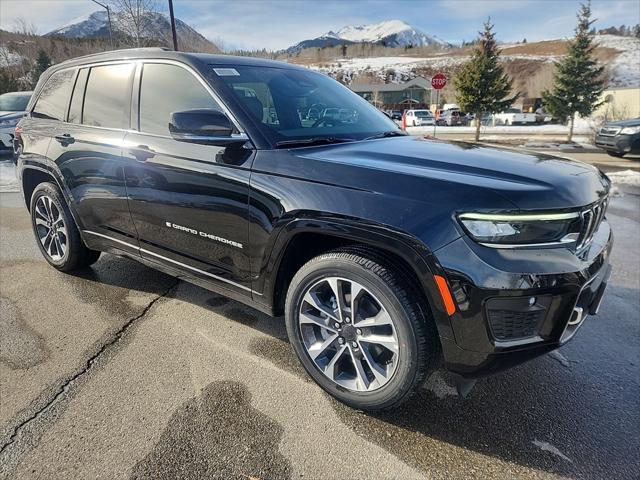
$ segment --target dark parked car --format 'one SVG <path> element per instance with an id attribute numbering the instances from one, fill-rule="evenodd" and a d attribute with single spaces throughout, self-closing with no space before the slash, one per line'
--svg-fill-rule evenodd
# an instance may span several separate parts
<path id="1" fill-rule="evenodd" d="M 0 95 L 0 153 L 13 153 L 14 162 L 19 154 L 19 146 L 14 141 L 14 136 L 15 128 L 20 119 L 25 115 L 27 106 L 32 94 L 31 90 L 21 92 L 13 92 Z"/>
<path id="2" fill-rule="evenodd" d="M 640 153 L 640 117 L 636 119 L 607 123 L 602 126 L 596 135 L 595 140 L 595 145 L 600 148 L 604 149 L 610 156 L 621 157 L 628 153 Z"/>
<path id="3" fill-rule="evenodd" d="M 157 49 L 141 49 L 98 54 L 59 63 L 43 74 L 20 126 L 23 152 L 17 165 L 38 248 L 53 267 L 66 273 L 93 264 L 103 251 L 123 255 L 228 296 L 271 315 L 284 316 L 291 345 L 309 375 L 327 392 L 353 407 L 374 411 L 399 405 L 441 364 L 457 375 L 463 391 L 478 377 L 491 374 L 558 348 L 574 336 L 587 315 L 596 314 L 608 279 L 612 234 L 605 216 L 611 182 L 593 166 L 541 154 L 525 154 L 461 143 L 444 143 L 408 136 L 373 106 L 328 76 L 286 63 L 241 57 L 179 53 Z M 301 120 L 300 110 L 320 104 L 315 120 Z"/>
<path id="4" fill-rule="evenodd" d="M 402 116 L 403 112 L 400 110 L 392 110 L 391 113 L 391 118 L 394 120 L 402 120 Z"/>

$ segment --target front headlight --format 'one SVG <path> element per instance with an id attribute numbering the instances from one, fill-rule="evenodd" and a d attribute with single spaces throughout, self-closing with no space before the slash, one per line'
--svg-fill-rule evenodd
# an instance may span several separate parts
<path id="1" fill-rule="evenodd" d="M 570 244 L 577 241 L 580 231 L 580 221 L 578 212 L 568 213 L 530 214 L 495 214 L 463 213 L 457 217 L 467 233 L 475 240 L 483 245 L 499 248 L 550 245 Z"/>
<path id="2" fill-rule="evenodd" d="M 1 120 L 0 121 L 0 127 L 12 127 L 16 126 L 20 119 L 18 118 L 13 118 L 15 119 Z"/>
<path id="3" fill-rule="evenodd" d="M 626 134 L 631 135 L 635 134 L 640 133 L 640 126 L 635 126 L 631 127 L 627 127 L 623 128 L 620 132 L 620 134 Z"/>

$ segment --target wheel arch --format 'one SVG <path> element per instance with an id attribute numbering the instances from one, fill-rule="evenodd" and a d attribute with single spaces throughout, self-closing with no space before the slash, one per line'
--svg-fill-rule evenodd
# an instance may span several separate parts
<path id="1" fill-rule="evenodd" d="M 271 251 L 268 265 L 265 270 L 264 278 L 272 281 L 265 281 L 263 288 L 263 298 L 270 303 L 274 314 L 281 315 L 284 310 L 284 300 L 291 280 L 299 268 L 310 259 L 323 253 L 343 247 L 358 247 L 365 255 L 369 253 L 399 267 L 403 274 L 410 280 L 423 301 L 429 313 L 434 319 L 440 335 L 450 339 L 452 334 L 450 324 L 433 275 L 441 272 L 441 268 L 428 247 L 411 235 L 381 226 L 357 223 L 335 219 L 310 220 L 306 219 L 296 219 L 287 224 L 279 235 Z"/>

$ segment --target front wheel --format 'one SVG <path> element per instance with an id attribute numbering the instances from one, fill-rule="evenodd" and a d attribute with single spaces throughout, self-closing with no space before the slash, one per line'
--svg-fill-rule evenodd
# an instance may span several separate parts
<path id="1" fill-rule="evenodd" d="M 351 407 L 368 411 L 393 408 L 405 401 L 435 367 L 439 353 L 436 329 L 432 319 L 428 318 L 411 284 L 400 270 L 389 265 L 374 254 L 363 253 L 359 250 L 339 250 L 316 257 L 303 266 L 294 277 L 288 290 L 286 302 L 286 323 L 289 339 L 297 355 L 307 372 L 325 391 Z"/>
<path id="2" fill-rule="evenodd" d="M 48 263 L 58 270 L 67 272 L 93 264 L 100 257 L 100 252 L 88 249 L 84 244 L 65 200 L 56 185 L 52 183 L 46 182 L 38 185 L 33 192 L 30 204 L 30 211 L 33 229 L 39 249 Z"/>

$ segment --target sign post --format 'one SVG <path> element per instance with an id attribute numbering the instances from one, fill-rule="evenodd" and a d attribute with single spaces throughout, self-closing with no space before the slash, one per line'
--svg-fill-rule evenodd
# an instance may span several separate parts
<path id="1" fill-rule="evenodd" d="M 438 109 L 439 103 L 439 91 L 445 87 L 447 83 L 447 78 L 443 73 L 439 72 L 432 77 L 431 82 L 432 88 L 436 90 L 436 109 Z M 437 122 L 438 118 L 436 118 L 434 122 L 434 132 L 433 136 L 436 137 L 436 130 Z"/>

